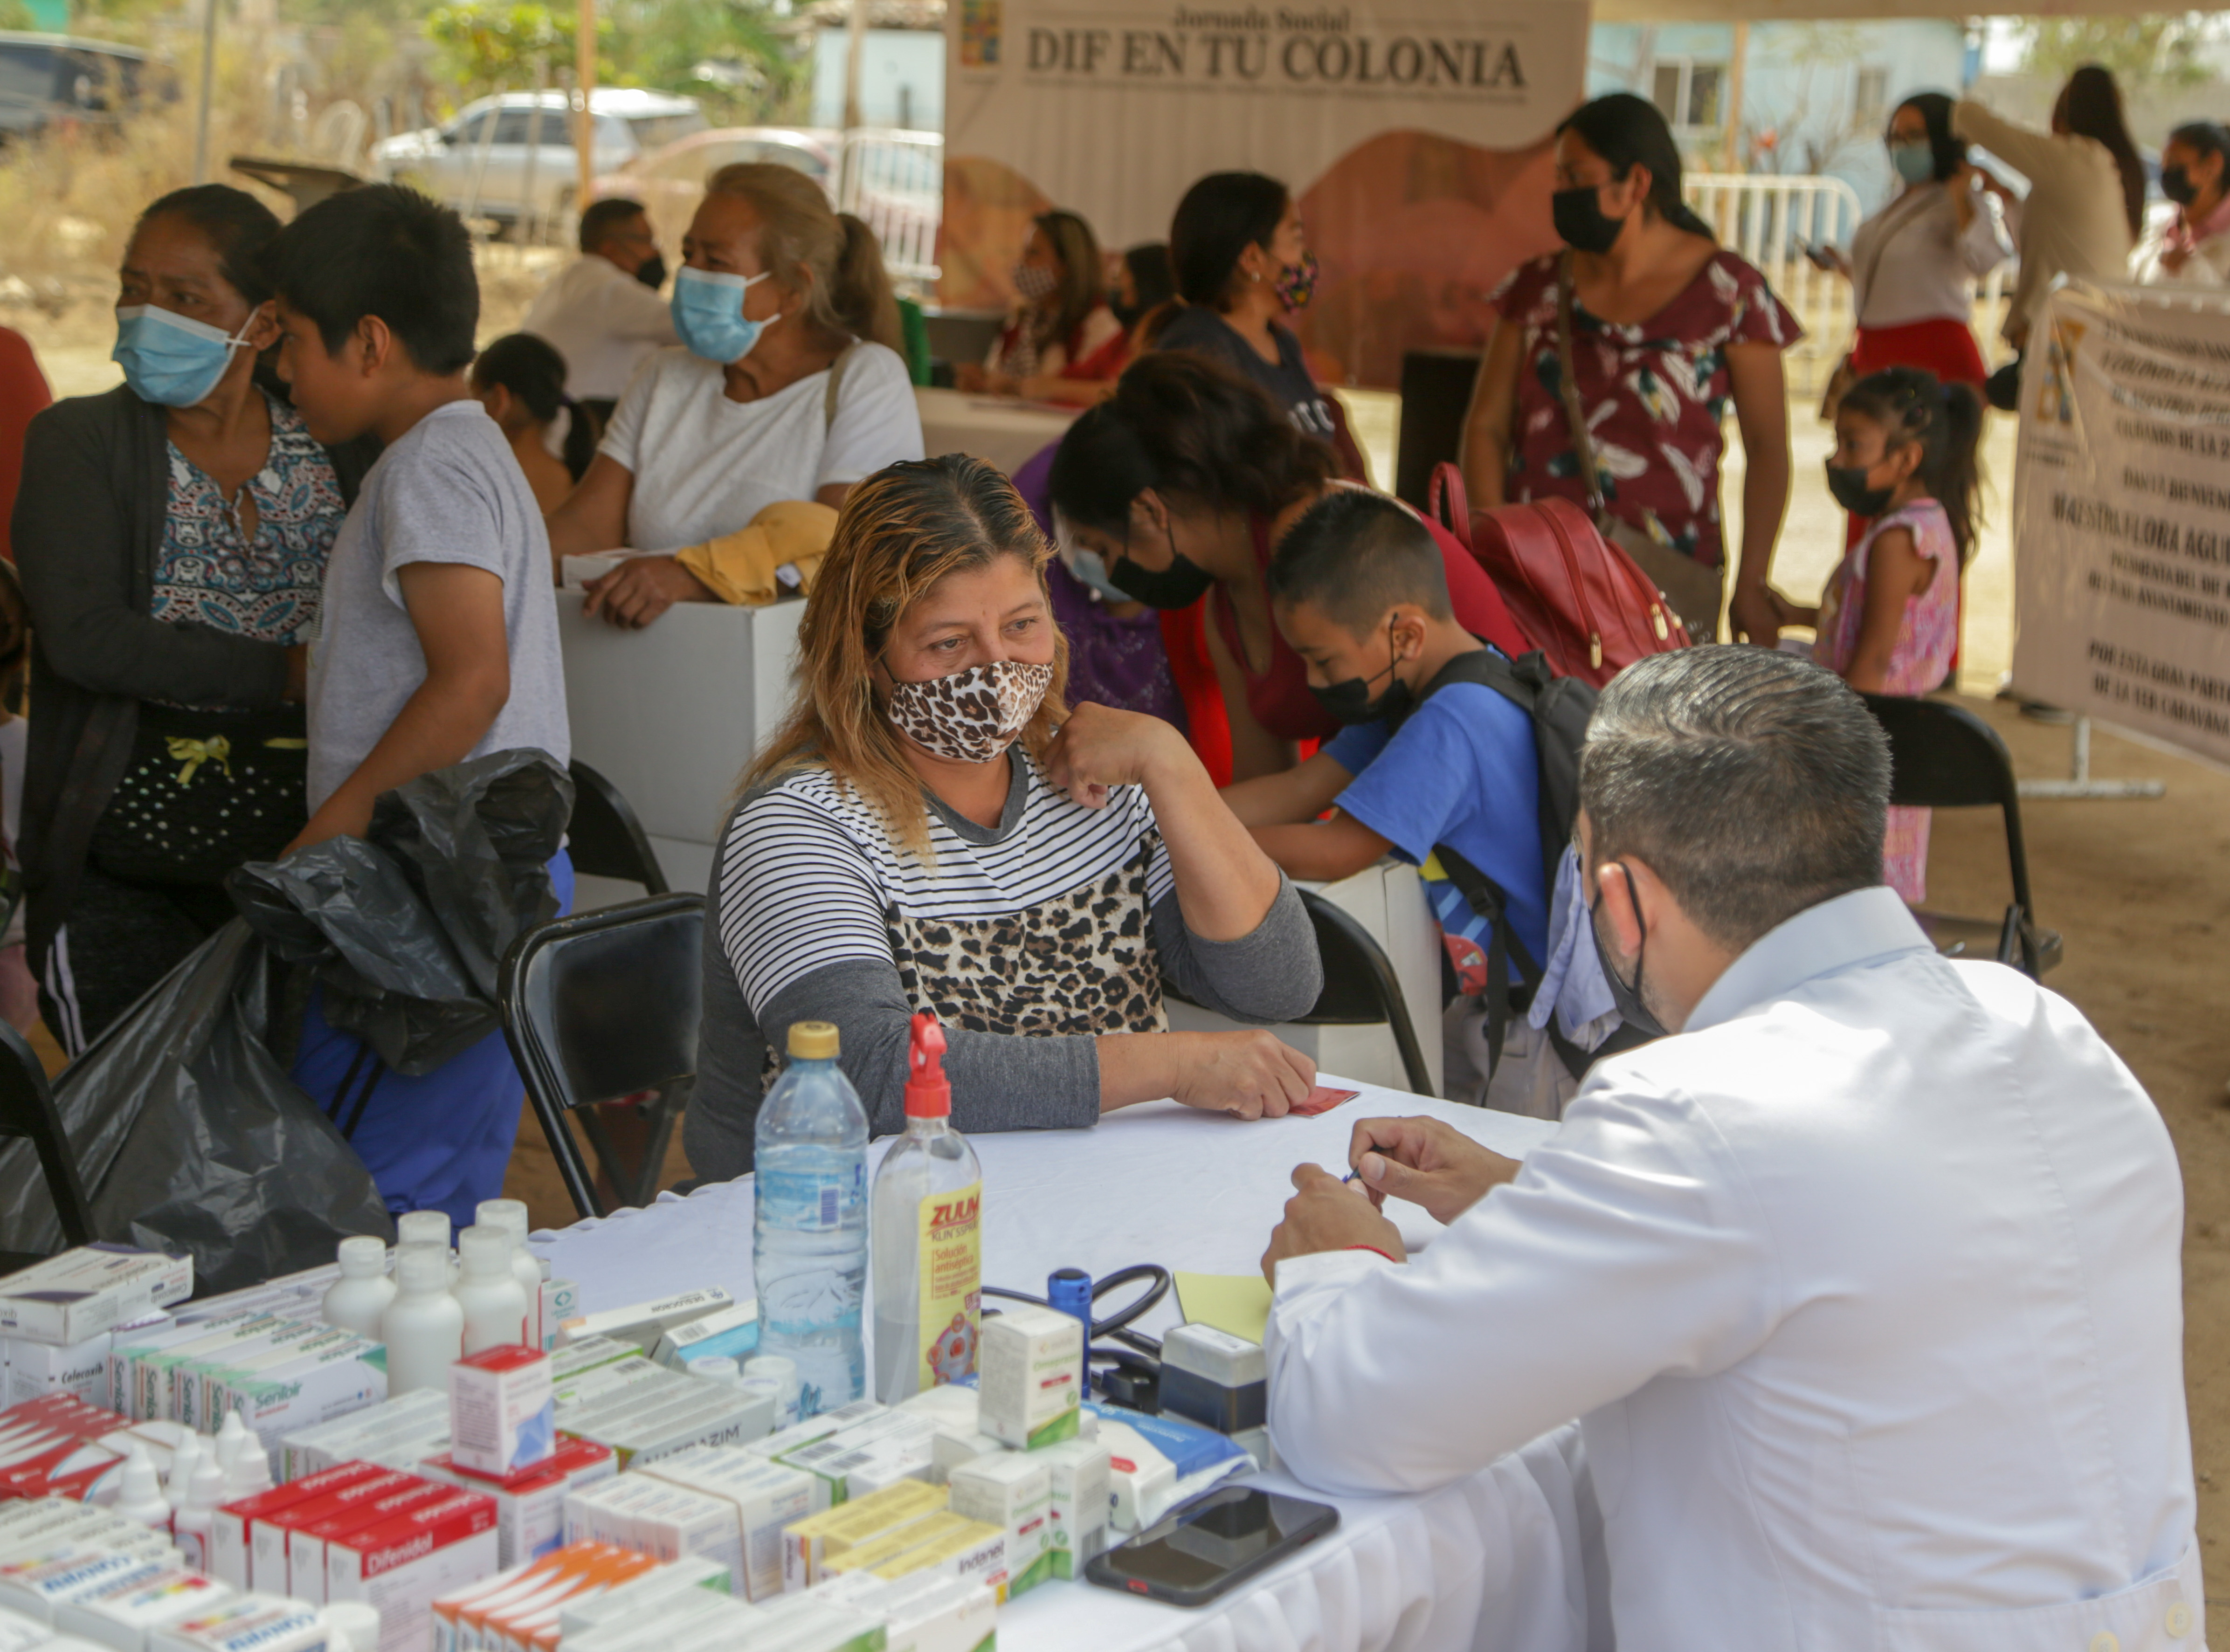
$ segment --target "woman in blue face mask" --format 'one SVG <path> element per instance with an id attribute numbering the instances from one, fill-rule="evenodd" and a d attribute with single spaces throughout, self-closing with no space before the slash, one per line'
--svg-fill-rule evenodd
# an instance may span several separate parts
<path id="1" fill-rule="evenodd" d="M 1895 366 L 1924 368 L 1942 382 L 1982 386 L 1988 371 L 1971 327 L 1975 284 L 2009 257 L 2013 249 L 1997 196 L 1983 188 L 1963 142 L 1951 132 L 1952 100 L 1943 93 L 1923 92 L 1898 105 L 1884 135 L 1891 175 L 1889 201 L 1858 227 L 1847 254 L 1829 245 L 1818 247 L 1819 259 L 1852 280 L 1857 328 L 1838 387 Z M 1866 526 L 1866 519 L 1853 517 L 1847 524 L 1847 545 L 1854 545 Z M 1839 389 L 1830 390 L 1830 417 Z"/>
<path id="2" fill-rule="evenodd" d="M 673 555 L 745 529 L 770 505 L 808 499 L 838 507 L 854 483 L 892 463 L 924 456 L 919 417 L 902 350 L 896 304 L 873 234 L 858 218 L 834 214 L 818 183 L 786 166 L 750 164 L 720 168 L 682 241 L 686 264 L 676 274 L 670 307 L 680 344 L 646 360 L 621 398 L 581 485 L 547 518 L 553 555 L 563 556 L 626 546 L 648 552 L 591 584 L 588 610 L 627 627 L 646 626 L 675 601 L 719 599 Z"/>
<path id="3" fill-rule="evenodd" d="M 29 955 L 48 1026 L 73 1055 L 232 914 L 221 879 L 240 863 L 273 858 L 306 822 L 303 689 L 327 555 L 371 454 L 318 444 L 258 359 L 279 336 L 261 257 L 280 225 L 268 209 L 243 191 L 213 184 L 169 194 L 149 207 L 133 232 L 120 271 L 114 357 L 126 382 L 106 394 L 58 402 L 31 424 L 14 525 L 14 544 L 35 636 L 21 841 L 27 880 Z"/>

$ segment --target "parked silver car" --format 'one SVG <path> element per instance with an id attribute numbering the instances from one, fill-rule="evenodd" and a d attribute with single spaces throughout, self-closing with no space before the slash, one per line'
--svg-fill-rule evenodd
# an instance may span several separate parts
<path id="1" fill-rule="evenodd" d="M 488 218 L 507 230 L 530 216 L 547 222 L 571 209 L 579 179 L 570 94 L 553 91 L 502 93 L 470 103 L 447 125 L 400 134 L 372 146 L 371 170 L 382 180 L 409 182 L 471 216 Z M 645 154 L 706 128 L 707 123 L 694 99 L 634 88 L 596 88 L 590 96 L 595 171 L 607 173 Z"/>

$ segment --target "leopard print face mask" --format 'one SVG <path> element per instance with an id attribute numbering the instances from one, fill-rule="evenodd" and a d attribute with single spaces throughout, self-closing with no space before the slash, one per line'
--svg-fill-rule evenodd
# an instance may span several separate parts
<path id="1" fill-rule="evenodd" d="M 1052 683 L 1053 665 L 999 659 L 926 682 L 894 682 L 886 698 L 885 716 L 901 734 L 933 755 L 956 762 L 987 762 L 1002 754 L 1034 717 Z"/>

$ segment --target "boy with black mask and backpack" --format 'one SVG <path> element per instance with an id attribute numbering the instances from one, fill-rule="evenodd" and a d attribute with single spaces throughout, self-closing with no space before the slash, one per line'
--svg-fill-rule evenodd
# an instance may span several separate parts
<path id="1" fill-rule="evenodd" d="M 1307 665 L 1309 686 L 1344 729 L 1296 769 L 1233 785 L 1221 794 L 1266 852 L 1294 878 L 1334 880 L 1358 872 L 1389 853 L 1420 867 L 1446 942 L 1443 1090 L 1447 1098 L 1541 1117 L 1557 1118 L 1587 1058 L 1525 1014 L 1551 955 L 1550 895 L 1576 807 L 1577 754 L 1595 697 L 1585 683 L 1550 677 L 1536 654 L 1515 663 L 1460 627 L 1452 614 L 1440 550 L 1421 520 L 1398 501 L 1360 490 L 1339 490 L 1312 509 L 1286 534 L 1267 573 L 1272 610 L 1282 634 Z M 1559 970 L 1583 996 L 1602 989 L 1591 957 L 1585 970 Z"/>

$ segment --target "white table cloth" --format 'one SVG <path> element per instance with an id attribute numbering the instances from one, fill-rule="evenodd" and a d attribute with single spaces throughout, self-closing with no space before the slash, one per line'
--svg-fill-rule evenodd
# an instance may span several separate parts
<path id="1" fill-rule="evenodd" d="M 925 453 L 931 457 L 958 452 L 982 457 L 1010 475 L 1044 447 L 1059 440 L 1080 409 L 1058 409 L 1045 405 L 933 388 L 918 388 L 915 392 L 923 429 Z"/>
<path id="2" fill-rule="evenodd" d="M 1002 1609 L 1002 1651 L 1362 1652 L 1364 1648 L 1413 1652 L 1582 1652 L 1607 1619 L 1589 1597 L 1589 1504 L 1575 1427 L 1567 1427 L 1481 1472 L 1423 1497 L 1319 1498 L 1340 1508 L 1339 1528 L 1257 1580 L 1202 1609 L 1186 1610 L 1078 1584 L 1050 1583 Z M 1053 1269 L 1078 1265 L 1099 1277 L 1131 1263 L 1154 1262 L 1173 1270 L 1231 1274 L 1254 1270 L 1300 1161 L 1342 1166 L 1353 1122 L 1375 1114 L 1433 1114 L 1497 1151 L 1519 1156 L 1553 1126 L 1327 1077 L 1364 1093 L 1323 1116 L 1247 1123 L 1160 1102 L 1120 1111 L 1091 1131 L 1024 1132 L 972 1137 L 984 1172 L 984 1282 L 1040 1295 Z M 748 1178 L 532 1238 L 557 1276 L 577 1282 L 584 1310 L 602 1309 L 691 1287 L 719 1284 L 740 1299 L 752 1295 L 752 1195 Z M 1396 1203 L 1388 1207 L 1409 1244 L 1428 1244 L 1436 1226 L 1421 1209 Z M 1139 1326 L 1156 1334 L 1179 1321 L 1174 1295 Z M 1269 1472 L 1259 1482 L 1314 1496 L 1283 1475 Z"/>

